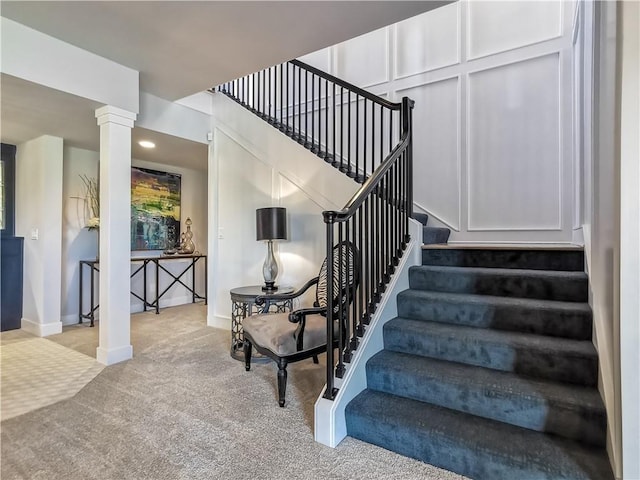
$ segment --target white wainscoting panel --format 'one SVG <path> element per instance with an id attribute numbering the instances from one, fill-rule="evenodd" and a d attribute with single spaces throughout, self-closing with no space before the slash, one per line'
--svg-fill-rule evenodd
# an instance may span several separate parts
<path id="1" fill-rule="evenodd" d="M 335 76 L 361 87 L 367 87 L 389 81 L 389 28 L 383 28 L 355 38 L 345 43 L 340 44 L 335 47 Z"/>
<path id="2" fill-rule="evenodd" d="M 468 3 L 468 59 L 477 58 L 498 53 L 551 39 L 561 35 L 563 1 L 496 1 L 472 0 Z"/>
<path id="3" fill-rule="evenodd" d="M 395 30 L 395 78 L 401 78 L 459 63 L 459 23 L 460 3 L 456 2 L 404 21 L 397 24 Z"/>
<path id="4" fill-rule="evenodd" d="M 420 86 L 397 92 L 416 101 L 413 116 L 414 186 L 414 200 L 417 204 L 428 207 L 430 212 L 455 229 L 459 229 L 460 164 L 459 153 L 459 79 L 457 77 Z"/>
<path id="5" fill-rule="evenodd" d="M 469 230 L 557 230 L 561 228 L 561 180 L 559 80 L 559 54 L 552 54 L 470 74 L 468 81 L 468 214 Z"/>

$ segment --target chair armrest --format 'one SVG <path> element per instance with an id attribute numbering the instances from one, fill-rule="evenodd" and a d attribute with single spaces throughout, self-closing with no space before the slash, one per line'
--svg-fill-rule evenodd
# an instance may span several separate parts
<path id="1" fill-rule="evenodd" d="M 290 313 L 288 318 L 290 322 L 294 323 L 298 323 L 304 320 L 307 315 L 316 314 L 326 315 L 327 310 L 326 307 L 313 307 L 309 308 L 305 308 L 296 310 Z"/>
<path id="2" fill-rule="evenodd" d="M 304 293 L 312 286 L 318 283 L 319 277 L 315 277 L 309 281 L 298 290 L 291 293 L 285 294 L 277 294 L 261 295 L 256 297 L 254 301 L 255 301 L 256 305 L 261 305 L 267 302 L 279 301 L 290 300 L 296 298 L 300 296 Z"/>
<path id="3" fill-rule="evenodd" d="M 303 347 L 304 331 L 306 322 L 305 321 L 307 315 L 317 314 L 326 315 L 327 310 L 326 307 L 314 307 L 310 308 L 305 308 L 296 310 L 290 313 L 288 318 L 290 322 L 299 324 L 296 330 L 296 347 L 297 351 L 301 351 Z"/>

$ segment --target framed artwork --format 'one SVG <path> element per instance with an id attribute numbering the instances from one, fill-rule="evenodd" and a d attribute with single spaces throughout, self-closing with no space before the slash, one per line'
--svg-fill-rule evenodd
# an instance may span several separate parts
<path id="1" fill-rule="evenodd" d="M 131 172 L 131 250 L 163 250 L 174 246 L 179 243 L 180 227 L 181 175 L 136 167 L 132 167 Z"/>

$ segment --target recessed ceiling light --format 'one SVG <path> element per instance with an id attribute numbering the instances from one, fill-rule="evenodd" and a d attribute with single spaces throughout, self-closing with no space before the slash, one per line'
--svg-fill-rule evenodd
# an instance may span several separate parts
<path id="1" fill-rule="evenodd" d="M 145 140 L 143 140 L 138 142 L 141 147 L 150 149 L 151 148 L 155 148 L 155 143 Z"/>

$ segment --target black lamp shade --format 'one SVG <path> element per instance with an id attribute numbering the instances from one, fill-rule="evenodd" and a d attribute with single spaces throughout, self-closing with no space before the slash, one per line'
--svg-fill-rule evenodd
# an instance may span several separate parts
<path id="1" fill-rule="evenodd" d="M 258 241 L 263 240 L 287 239 L 286 208 L 280 207 L 269 207 L 267 208 L 261 208 L 256 210 L 256 236 Z"/>

